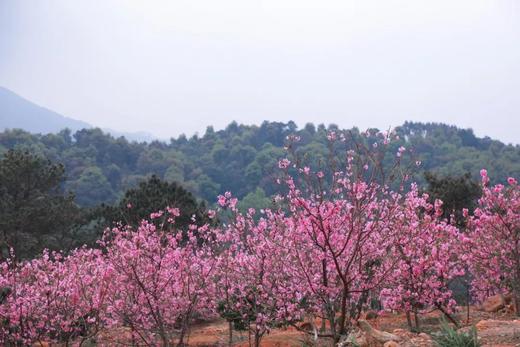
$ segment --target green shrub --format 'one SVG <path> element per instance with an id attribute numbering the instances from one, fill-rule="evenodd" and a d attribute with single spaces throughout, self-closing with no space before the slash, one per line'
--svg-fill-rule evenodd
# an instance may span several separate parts
<path id="1" fill-rule="evenodd" d="M 441 329 L 442 330 L 432 336 L 434 341 L 437 346 L 442 347 L 480 347 L 480 344 L 478 340 L 476 328 L 473 326 L 469 331 L 465 332 L 460 332 L 456 330 L 451 326 L 445 322 L 441 322 Z"/>

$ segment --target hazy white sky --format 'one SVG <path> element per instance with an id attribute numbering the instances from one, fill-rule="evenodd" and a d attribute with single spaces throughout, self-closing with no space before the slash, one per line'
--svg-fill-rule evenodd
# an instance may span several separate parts
<path id="1" fill-rule="evenodd" d="M 474 129 L 478 135 L 487 135 L 509 142 L 520 143 L 520 0 L 514 0 L 246 0 L 94 1 L 48 0 L 44 1 L 0 0 L 0 84 L 33 101 L 65 115 L 100 126 L 125 131 L 148 131 L 163 138 L 196 132 L 203 133 L 208 124 L 220 129 L 233 120 L 248 124 L 269 120 L 324 123 L 335 123 L 343 127 L 357 126 L 386 128 L 402 124 L 406 120 L 444 122 Z"/>

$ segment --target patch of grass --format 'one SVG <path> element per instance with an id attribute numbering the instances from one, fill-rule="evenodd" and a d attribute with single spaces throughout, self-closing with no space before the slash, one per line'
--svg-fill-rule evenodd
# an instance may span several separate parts
<path id="1" fill-rule="evenodd" d="M 442 347 L 479 347 L 481 346 L 478 340 L 476 328 L 473 326 L 469 331 L 465 332 L 460 332 L 454 329 L 454 328 L 444 321 L 441 324 L 441 331 L 437 332 L 438 333 L 432 335 L 433 340 L 437 346 Z"/>

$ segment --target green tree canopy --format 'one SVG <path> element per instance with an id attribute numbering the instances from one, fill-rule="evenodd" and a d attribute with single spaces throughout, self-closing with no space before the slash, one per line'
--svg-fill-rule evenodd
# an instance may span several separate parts
<path id="1" fill-rule="evenodd" d="M 55 164 L 45 159 L 25 151 L 9 150 L 0 161 L 0 230 L 2 257 L 12 247 L 17 257 L 24 258 L 32 256 L 45 248 L 57 249 L 66 248 L 71 239 L 69 233 L 78 216 L 78 209 L 74 202 L 73 195 L 64 193 L 62 188 L 64 180 L 64 167 L 60 164 Z"/>
<path id="2" fill-rule="evenodd" d="M 194 215 L 199 224 L 206 221 L 205 212 L 205 204 L 199 203 L 193 195 L 175 182 L 167 182 L 154 175 L 146 181 L 142 182 L 135 188 L 129 189 L 118 203 L 112 206 L 104 205 L 99 208 L 98 215 L 103 218 L 103 226 L 112 226 L 119 223 L 123 223 L 125 225 L 136 226 L 143 220 L 149 220 L 152 213 L 162 210 L 164 210 L 168 207 L 180 209 L 181 214 L 176 220 L 175 224 L 180 228 L 184 228 L 190 224 Z M 156 220 L 157 223 L 161 223 L 161 220 Z"/>
<path id="3" fill-rule="evenodd" d="M 0 133 L 0 152 L 12 149 L 22 149 L 64 164 L 66 171 L 66 187 L 76 192 L 78 205 L 93 206 L 101 203 L 110 204 L 117 203 L 127 190 L 154 175 L 169 182 L 177 182 L 195 195 L 211 204 L 216 201 L 216 196 L 230 190 L 239 199 L 261 187 L 268 197 L 278 190 L 272 175 L 277 169 L 277 161 L 286 155 L 284 147 L 287 143 L 287 135 L 299 136 L 298 152 L 308 165 L 319 165 L 328 154 L 327 132 L 341 130 L 335 125 L 307 124 L 300 130 L 294 122 L 265 122 L 260 125 L 242 125 L 235 122 L 220 131 L 208 126 L 206 134 L 188 137 L 182 135 L 167 142 L 140 143 L 128 141 L 123 137 L 116 138 L 98 129 L 84 129 L 73 134 L 69 131 L 46 135 L 32 134 L 19 130 L 7 130 Z M 424 185 L 426 181 L 423 172 L 428 171 L 445 176 L 460 176 L 470 171 L 472 179 L 477 179 L 480 169 L 487 168 L 493 183 L 504 182 L 508 176 L 520 177 L 520 146 L 510 145 L 485 137 L 477 137 L 471 129 L 463 129 L 443 124 L 408 122 L 394 129 L 401 139 L 391 144 L 390 156 L 384 161 L 388 166 L 392 162 L 391 157 L 401 145 L 413 151 L 414 157 L 422 163 L 413 179 Z M 348 131 L 362 140 L 359 129 L 353 128 Z M 338 147 L 337 155 L 342 155 L 342 149 Z"/>
<path id="4" fill-rule="evenodd" d="M 452 214 L 455 218 L 455 222 L 460 226 L 464 226 L 464 219 L 462 215 L 462 208 L 468 208 L 471 213 L 476 206 L 477 199 L 481 196 L 481 189 L 478 183 L 472 179 L 469 173 L 459 176 L 442 176 L 426 171 L 425 176 L 427 183 L 427 188 L 426 192 L 430 195 L 431 200 L 439 199 L 443 201 L 443 207 L 444 217 L 451 221 Z"/>

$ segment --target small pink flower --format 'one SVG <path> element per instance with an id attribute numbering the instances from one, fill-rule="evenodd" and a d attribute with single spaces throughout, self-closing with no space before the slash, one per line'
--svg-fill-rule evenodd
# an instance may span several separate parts
<path id="1" fill-rule="evenodd" d="M 218 198 L 218 203 L 221 207 L 225 207 L 226 205 L 227 200 L 225 196 L 221 195 L 219 195 Z"/>
<path id="2" fill-rule="evenodd" d="M 237 198 L 233 198 L 229 200 L 229 205 L 232 210 L 234 210 L 235 209 L 238 202 L 238 199 Z"/>
<path id="3" fill-rule="evenodd" d="M 280 160 L 278 164 L 279 168 L 284 169 L 288 168 L 290 164 L 290 161 L 288 159 L 284 158 L 285 159 Z"/>
<path id="4" fill-rule="evenodd" d="M 180 216 L 180 212 L 179 208 L 177 208 L 167 207 L 167 209 L 168 213 L 169 213 L 175 217 L 176 217 Z"/>
<path id="5" fill-rule="evenodd" d="M 163 211 L 160 211 L 156 212 L 150 214 L 150 219 L 155 219 L 159 218 L 163 215 Z"/>
<path id="6" fill-rule="evenodd" d="M 487 171 L 488 170 L 482 169 L 480 172 L 481 177 L 482 181 L 482 182 L 485 186 L 489 181 L 489 179 Z"/>

